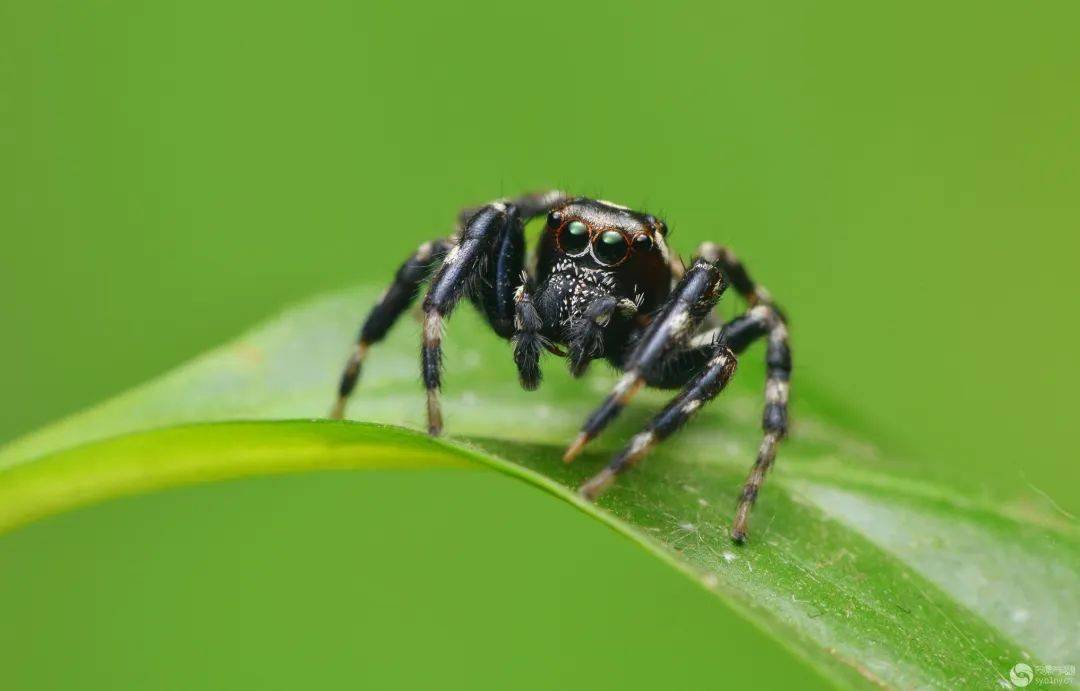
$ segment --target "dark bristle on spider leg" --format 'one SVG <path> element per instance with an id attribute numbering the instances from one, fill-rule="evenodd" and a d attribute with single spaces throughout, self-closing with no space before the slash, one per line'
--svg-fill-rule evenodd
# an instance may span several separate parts
<path id="1" fill-rule="evenodd" d="M 391 285 L 370 312 L 344 368 L 331 417 L 341 419 L 367 357 L 417 299 L 424 284 L 421 368 L 427 395 L 428 430 L 440 435 L 444 425 L 441 403 L 443 326 L 462 297 L 472 302 L 495 334 L 511 343 L 521 386 L 530 391 L 542 383 L 541 356 L 545 351 L 566 359 L 571 376 L 582 377 L 594 360 L 602 359 L 623 373 L 611 393 L 600 402 L 566 452 L 564 460 L 570 463 L 614 420 L 644 386 L 680 391 L 601 471 L 579 488 L 581 495 L 592 501 L 660 444 L 674 434 L 723 391 L 736 371 L 738 355 L 758 340 L 766 339 L 766 377 L 762 443 L 738 501 L 730 537 L 740 544 L 747 539 L 750 514 L 787 430 L 791 357 L 786 320 L 767 290 L 753 281 L 745 267 L 729 249 L 713 243 L 702 244 L 688 270 L 667 245 L 668 226 L 658 218 L 611 202 L 547 191 L 468 208 L 459 214 L 456 230 L 448 237 L 423 244 L 398 270 Z M 745 312 L 718 327 L 714 310 L 728 286 L 748 305 Z M 529 220 L 545 216 L 546 223 L 532 257 L 527 257 L 524 227 Z"/>

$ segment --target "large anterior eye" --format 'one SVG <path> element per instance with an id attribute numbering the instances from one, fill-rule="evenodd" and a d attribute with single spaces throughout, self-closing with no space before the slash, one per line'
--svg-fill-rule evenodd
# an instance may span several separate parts
<path id="1" fill-rule="evenodd" d="M 589 232 L 587 226 L 583 223 L 579 221 L 572 221 L 563 228 L 560 234 L 559 240 L 559 244 L 564 253 L 571 255 L 577 255 L 587 250 L 589 243 Z"/>
<path id="2" fill-rule="evenodd" d="M 594 253 L 596 258 L 600 263 L 608 265 L 614 265 L 620 263 L 625 260 L 629 252 L 629 246 L 625 238 L 621 233 L 614 231 L 606 231 L 600 235 L 594 245 Z"/>

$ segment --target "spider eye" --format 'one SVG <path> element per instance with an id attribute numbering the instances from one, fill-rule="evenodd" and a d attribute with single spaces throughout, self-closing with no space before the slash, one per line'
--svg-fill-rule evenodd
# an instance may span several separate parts
<path id="1" fill-rule="evenodd" d="M 564 227 L 560 234 L 559 241 L 560 247 L 566 254 L 573 255 L 579 254 L 587 250 L 589 243 L 589 234 L 587 226 L 583 223 L 579 221 L 572 221 Z"/>
<path id="2" fill-rule="evenodd" d="M 650 251 L 653 247 L 653 240 L 647 235 L 642 234 L 637 236 L 634 240 L 633 246 L 636 251 L 645 252 Z"/>
<path id="3" fill-rule="evenodd" d="M 600 263 L 608 265 L 614 265 L 622 262 L 627 258 L 629 251 L 629 246 L 624 236 L 620 233 L 616 231 L 607 231 L 602 233 L 594 244 L 594 253 L 596 258 Z"/>

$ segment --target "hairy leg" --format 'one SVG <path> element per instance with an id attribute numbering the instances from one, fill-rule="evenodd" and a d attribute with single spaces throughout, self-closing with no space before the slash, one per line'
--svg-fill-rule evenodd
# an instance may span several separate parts
<path id="1" fill-rule="evenodd" d="M 714 263 L 720 267 L 727 280 L 739 295 L 743 297 L 750 306 L 761 304 L 772 304 L 771 294 L 762 286 L 753 281 L 745 267 L 730 248 L 710 242 L 706 242 L 699 246 L 697 256 Z"/>
<path id="2" fill-rule="evenodd" d="M 767 473 L 774 463 L 778 444 L 787 435 L 788 417 L 789 383 L 792 370 L 792 362 L 787 327 L 780 314 L 763 305 L 758 307 L 766 307 L 768 330 L 766 353 L 766 368 L 765 405 L 762 422 L 764 436 L 753 467 L 744 486 L 736 512 L 731 534 L 735 542 L 744 542 L 748 533 L 749 517 Z"/>
<path id="3" fill-rule="evenodd" d="M 347 361 L 339 383 L 337 399 L 330 414 L 332 419 L 341 419 L 344 415 L 346 404 L 358 381 L 363 363 L 371 347 L 384 339 L 399 318 L 413 304 L 422 283 L 426 279 L 435 263 L 441 260 L 452 245 L 450 240 L 441 239 L 425 243 L 399 267 L 393 281 L 376 305 L 372 308 L 361 329 L 354 349 Z"/>
<path id="4" fill-rule="evenodd" d="M 580 434 L 567 450 L 563 460 L 569 462 L 616 417 L 645 383 L 647 379 L 668 354 L 684 345 L 697 326 L 713 308 L 726 287 L 718 266 L 700 258 L 686 273 L 656 317 L 647 328 L 626 360 L 624 375 L 611 393 L 587 420 Z"/>
<path id="5" fill-rule="evenodd" d="M 615 317 L 629 318 L 638 313 L 638 303 L 629 299 L 618 299 L 607 294 L 594 300 L 586 307 L 579 318 L 572 321 L 567 330 L 568 353 L 567 354 L 570 372 L 575 378 L 583 376 L 592 360 L 605 356 L 605 339 Z"/>
<path id="6" fill-rule="evenodd" d="M 713 346 L 711 356 L 703 369 L 687 383 L 685 387 L 646 427 L 644 431 L 633 437 L 629 443 L 609 464 L 605 469 L 581 486 L 580 493 L 589 500 L 593 500 L 613 483 L 618 475 L 632 467 L 653 448 L 673 434 L 689 421 L 703 406 L 714 399 L 726 386 L 735 372 L 737 362 L 735 354 L 725 345 Z"/>
<path id="7" fill-rule="evenodd" d="M 767 370 L 765 392 L 766 401 L 763 416 L 763 438 L 754 465 L 744 486 L 736 512 L 731 534 L 735 542 L 744 542 L 748 533 L 749 517 L 768 471 L 774 463 L 779 442 L 787 435 L 789 387 L 792 366 L 786 319 L 783 313 L 775 304 L 768 290 L 754 281 L 743 264 L 729 248 L 712 243 L 704 243 L 699 249 L 699 255 L 718 264 L 729 282 L 751 307 L 745 314 L 724 325 L 720 338 L 737 353 L 762 336 L 768 337 L 766 352 Z"/>
<path id="8" fill-rule="evenodd" d="M 647 343 L 662 344 L 664 326 L 678 310 L 666 306 L 642 339 L 629 361 L 628 371 L 613 393 L 593 415 L 567 454 L 570 459 L 613 418 L 643 384 L 668 388 L 700 369 L 681 394 L 598 475 L 582 487 L 582 494 L 591 498 L 602 492 L 614 479 L 685 422 L 706 402 L 719 393 L 728 380 L 717 371 L 724 364 L 712 360 L 705 366 L 706 353 L 714 347 L 727 349 L 735 356 L 761 337 L 767 337 L 765 403 L 762 422 L 763 438 L 754 464 L 741 493 L 731 532 L 732 539 L 741 543 L 747 538 L 750 515 L 766 476 L 774 462 L 779 442 L 787 435 L 789 386 L 792 364 L 786 320 L 766 289 L 756 283 L 741 262 L 727 249 L 707 242 L 699 251 L 699 258 L 686 276 L 691 278 L 702 263 L 718 268 L 750 306 L 746 312 L 718 329 L 691 340 L 687 347 L 669 350 L 651 361 L 642 378 L 640 364 L 650 362 L 649 354 L 658 350 Z M 704 390 L 704 397 L 692 394 L 700 377 L 715 384 L 723 379 L 718 388 Z M 685 293 L 685 278 L 671 298 Z"/>
<path id="9" fill-rule="evenodd" d="M 477 210 L 468 210 L 461 215 L 463 226 L 456 246 L 449 251 L 433 277 L 423 305 L 424 329 L 422 352 L 423 377 L 427 393 L 429 434 L 438 435 L 442 431 L 443 421 L 439 395 L 441 388 L 443 323 L 462 296 L 467 294 L 477 305 L 495 331 L 505 337 L 512 338 L 516 335 L 519 311 L 523 309 L 527 320 L 531 316 L 515 297 L 524 267 L 524 223 L 528 218 L 545 213 L 567 197 L 561 192 L 555 191 L 529 195 L 513 200 L 493 202 Z M 526 371 L 522 378 L 523 384 L 539 383 L 538 372 Z M 522 363 L 528 369 L 529 358 L 526 343 Z"/>
<path id="10" fill-rule="evenodd" d="M 440 435 L 443 424 L 439 395 L 441 387 L 443 323 L 479 272 L 480 265 L 505 227 L 508 221 L 516 212 L 503 203 L 497 202 L 483 208 L 473 216 L 460 236 L 459 243 L 448 252 L 432 278 L 423 304 L 424 318 L 422 349 L 422 372 L 428 400 L 428 428 L 432 435 Z"/>
<path id="11" fill-rule="evenodd" d="M 542 350 L 549 346 L 541 334 L 543 324 L 534 304 L 525 276 L 522 276 L 522 283 L 515 294 L 515 326 L 512 342 L 514 346 L 514 359 L 518 370 L 520 383 L 524 389 L 531 391 L 539 387 L 542 377 L 539 361 Z"/>

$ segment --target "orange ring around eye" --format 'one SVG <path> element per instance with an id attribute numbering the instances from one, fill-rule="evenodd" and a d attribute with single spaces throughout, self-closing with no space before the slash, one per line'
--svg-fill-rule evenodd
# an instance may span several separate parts
<path id="1" fill-rule="evenodd" d="M 577 257 L 584 255 L 588 251 L 590 244 L 590 232 L 588 226 L 580 221 L 572 220 L 560 228 L 556 236 L 557 243 L 561 251 L 568 256 Z"/>
<path id="2" fill-rule="evenodd" d="M 592 241 L 592 253 L 597 262 L 604 266 L 613 267 L 622 264 L 629 258 L 631 251 L 630 242 L 623 233 L 613 230 L 608 230 L 597 235 Z"/>

